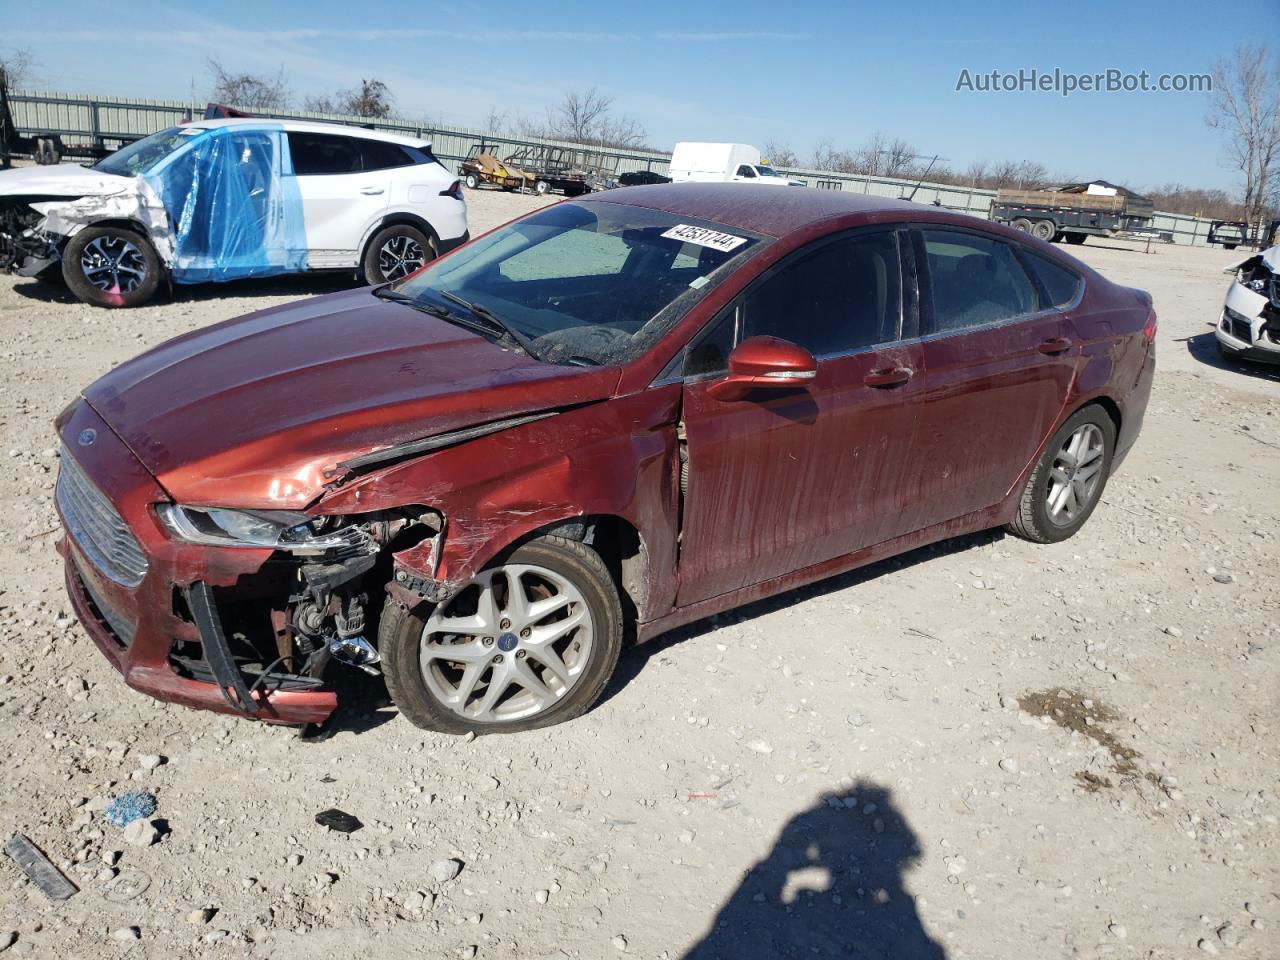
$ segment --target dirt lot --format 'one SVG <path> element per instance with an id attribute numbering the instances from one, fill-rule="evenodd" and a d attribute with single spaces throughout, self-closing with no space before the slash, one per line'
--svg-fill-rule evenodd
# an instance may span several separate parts
<path id="1" fill-rule="evenodd" d="M 1160 316 L 1158 376 L 1142 439 L 1081 536 L 1048 548 L 995 534 L 963 538 L 683 629 L 625 657 L 606 701 L 584 718 L 548 731 L 471 741 L 420 733 L 365 689 L 371 708 L 346 715 L 331 740 L 305 743 L 292 732 L 159 704 L 127 689 L 70 617 L 55 551 L 53 418 L 83 384 L 142 349 L 193 327 L 343 285 L 317 278 L 188 290 L 174 301 L 130 312 L 95 311 L 35 282 L 0 277 L 0 536 L 0 752 L 0 836 L 24 831 L 83 889 L 68 902 L 49 903 L 4 859 L 0 871 L 0 951 L 35 957 L 139 956 L 592 958 L 965 957 L 969 958 L 1280 956 L 1280 615 L 1275 582 L 1280 559 L 1280 370 L 1222 366 L 1206 323 L 1219 312 L 1232 252 L 1105 242 L 1071 250 L 1115 279 L 1151 290 Z M 104 798 L 136 786 L 158 795 L 161 840 L 135 847 L 101 817 Z M 471 195 L 473 229 L 484 229 L 540 202 L 491 192 Z M 314 814 L 332 806 L 359 816 L 365 827 L 349 836 L 316 826 Z M 432 865 L 454 858 L 463 865 L 455 880 L 436 880 Z"/>

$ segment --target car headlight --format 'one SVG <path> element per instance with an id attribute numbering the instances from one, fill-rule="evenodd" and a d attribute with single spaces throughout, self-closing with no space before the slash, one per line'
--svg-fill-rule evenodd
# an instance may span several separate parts
<path id="1" fill-rule="evenodd" d="M 288 511 L 247 511 L 219 508 L 201 508 L 171 504 L 157 505 L 157 514 L 167 529 L 177 538 L 187 542 L 214 546 L 276 549 L 302 554 L 317 554 L 330 550 L 362 546 L 369 538 L 358 526 L 327 530 L 317 529 L 317 520 L 303 513 Z"/>

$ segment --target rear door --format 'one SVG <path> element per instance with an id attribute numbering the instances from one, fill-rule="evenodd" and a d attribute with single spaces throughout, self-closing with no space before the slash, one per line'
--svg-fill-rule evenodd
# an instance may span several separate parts
<path id="1" fill-rule="evenodd" d="M 382 217 L 388 205 L 392 173 L 390 169 L 366 169 L 359 138 L 330 133 L 293 130 L 287 133 L 294 172 L 302 201 L 308 250 L 308 265 L 313 268 L 353 266 L 356 262 L 358 245 L 370 227 Z"/>
<path id="2" fill-rule="evenodd" d="M 909 505 L 912 527 L 926 527 L 995 505 L 1007 495 L 1060 420 L 1081 352 L 1067 314 L 1078 295 L 1052 298 L 1019 246 L 979 231 L 928 226 L 916 232 L 916 251 L 922 264 L 921 316 L 927 388 L 922 401 L 914 489 Z"/>
<path id="3" fill-rule="evenodd" d="M 687 471 L 681 532 L 679 605 L 683 605 L 806 568 L 892 536 L 901 529 L 896 500 L 915 440 L 916 408 L 923 386 L 919 343 L 903 344 L 903 292 L 899 232 L 891 229 L 852 232 L 817 242 L 769 269 L 690 346 L 683 359 L 685 380 L 683 414 Z M 807 348 L 818 361 L 817 378 L 793 390 L 756 391 L 744 399 L 726 402 L 712 398 L 707 389 L 725 372 L 728 353 L 737 341 L 759 335 L 776 336 Z"/>

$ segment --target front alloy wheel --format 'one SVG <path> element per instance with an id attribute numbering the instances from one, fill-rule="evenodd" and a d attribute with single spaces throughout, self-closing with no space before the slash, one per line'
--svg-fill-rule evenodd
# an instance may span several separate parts
<path id="1" fill-rule="evenodd" d="M 585 544 L 557 537 L 543 537 L 524 544 L 475 576 L 452 597 L 428 611 L 410 610 L 389 598 L 378 636 L 388 687 L 402 714 L 419 727 L 452 733 L 517 731 L 550 725 L 580 715 L 598 699 L 615 667 L 621 645 L 621 609 L 617 590 L 600 556 Z"/>

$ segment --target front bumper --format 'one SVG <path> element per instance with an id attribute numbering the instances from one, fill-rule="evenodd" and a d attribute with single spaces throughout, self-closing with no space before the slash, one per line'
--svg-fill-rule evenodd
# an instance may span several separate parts
<path id="1" fill-rule="evenodd" d="M 231 689 L 178 674 L 170 658 L 175 641 L 199 644 L 207 651 L 211 648 L 208 625 L 191 616 L 185 598 L 195 589 L 235 586 L 239 579 L 256 573 L 270 557 L 270 550 L 211 548 L 181 543 L 170 538 L 154 516 L 153 505 L 169 498 L 123 443 L 84 401 L 80 401 L 63 413 L 57 425 L 66 450 L 126 522 L 147 558 L 147 570 L 135 587 L 120 585 L 98 569 L 68 532 L 57 546 L 64 559 L 66 587 L 73 609 L 89 636 L 130 687 L 163 701 L 281 724 L 322 723 L 337 706 L 334 693 L 316 690 L 257 690 L 245 697 L 247 686 Z M 96 439 L 88 446 L 76 442 L 90 430 Z"/>
<path id="2" fill-rule="evenodd" d="M 1269 362 L 1280 362 L 1280 309 L 1271 304 L 1267 298 L 1234 282 L 1228 292 L 1224 308 L 1215 327 L 1215 337 L 1222 346 L 1240 355 Z"/>

